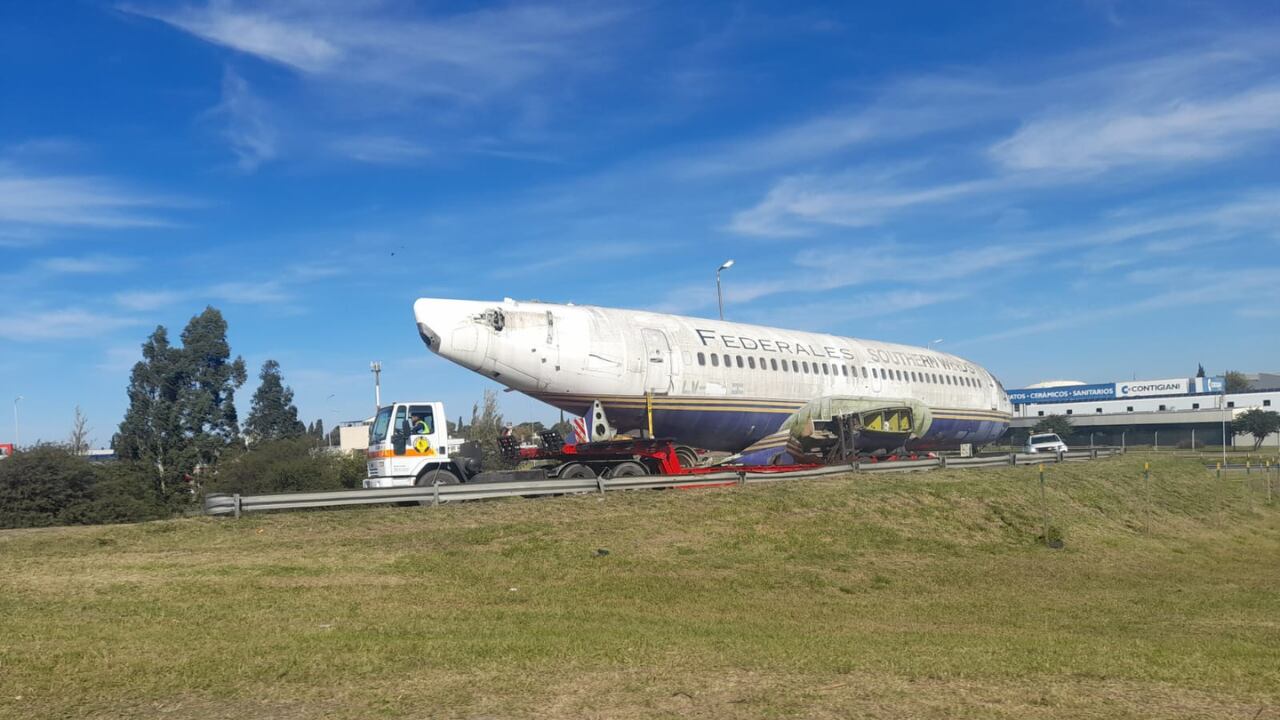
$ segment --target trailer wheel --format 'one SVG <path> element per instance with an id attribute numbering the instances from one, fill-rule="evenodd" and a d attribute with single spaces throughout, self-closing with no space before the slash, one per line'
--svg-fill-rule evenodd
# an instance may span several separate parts
<path id="1" fill-rule="evenodd" d="M 563 465 L 557 477 L 564 479 L 592 479 L 596 478 L 596 474 L 589 466 L 576 462 Z"/>
<path id="2" fill-rule="evenodd" d="M 602 474 L 602 477 L 609 478 L 633 477 L 644 476 L 649 474 L 647 469 L 640 463 L 632 461 L 628 461 L 619 464 L 608 469 Z"/>
<path id="3" fill-rule="evenodd" d="M 680 463 L 681 467 L 686 469 L 695 467 L 698 462 L 698 456 L 694 449 L 687 446 L 676 446 L 675 453 Z"/>

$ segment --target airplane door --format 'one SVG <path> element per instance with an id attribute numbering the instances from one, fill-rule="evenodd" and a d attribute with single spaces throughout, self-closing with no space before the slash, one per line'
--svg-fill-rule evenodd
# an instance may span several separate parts
<path id="1" fill-rule="evenodd" d="M 671 356 L 670 344 L 665 334 L 660 330 L 652 328 L 642 328 L 642 335 L 644 343 L 646 356 L 645 371 L 645 392 L 664 394 L 669 393 L 672 379 Z"/>

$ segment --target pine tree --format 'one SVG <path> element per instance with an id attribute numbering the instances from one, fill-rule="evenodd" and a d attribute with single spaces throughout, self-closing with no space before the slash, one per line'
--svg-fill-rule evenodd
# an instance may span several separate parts
<path id="1" fill-rule="evenodd" d="M 323 444 L 325 436 L 324 425 L 322 419 L 317 419 L 314 424 L 314 427 L 310 434 L 315 437 L 319 443 Z"/>
<path id="2" fill-rule="evenodd" d="M 284 384 L 279 363 L 269 359 L 263 364 L 259 377 L 261 382 L 253 397 L 251 410 L 245 425 L 246 433 L 251 440 L 258 442 L 301 437 L 308 431 L 298 417 L 298 411 L 293 402 L 293 390 Z"/>
<path id="3" fill-rule="evenodd" d="M 183 425 L 190 438 L 187 457 L 193 468 L 215 465 L 222 451 L 240 435 L 234 392 L 247 381 L 243 358 L 230 359 L 230 347 L 226 338 L 227 324 L 218 309 L 207 307 L 202 313 L 192 318 L 182 333 L 183 346 L 181 353 L 186 380 L 180 397 Z"/>
<path id="4" fill-rule="evenodd" d="M 246 380 L 243 359 L 230 360 L 230 349 L 226 339 L 226 323 L 219 311 L 210 307 L 189 322 L 182 335 L 183 347 L 170 346 L 166 329 L 160 325 L 143 346 L 143 360 L 134 365 L 128 391 L 130 406 L 111 444 L 121 459 L 143 461 L 156 468 L 158 489 L 162 497 L 170 496 L 186 477 L 194 478 L 200 468 L 214 465 L 222 451 L 238 436 L 239 430 L 233 394 Z"/>
<path id="5" fill-rule="evenodd" d="M 180 370 L 179 350 L 170 346 L 166 328 L 159 325 L 142 346 L 143 359 L 133 367 L 127 392 L 130 404 L 116 434 L 112 440 L 112 446 L 118 458 L 144 462 L 156 468 L 158 487 L 163 497 L 169 483 L 178 472 L 180 452 L 187 440 L 180 421 L 179 396 L 183 380 Z"/>

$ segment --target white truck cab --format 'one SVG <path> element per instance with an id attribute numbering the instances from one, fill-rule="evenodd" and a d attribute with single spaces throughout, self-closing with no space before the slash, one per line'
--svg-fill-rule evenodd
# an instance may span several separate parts
<path id="1" fill-rule="evenodd" d="M 1070 449 L 1061 439 L 1057 434 L 1051 433 L 1035 434 L 1029 436 L 1026 445 L 1024 449 L 1026 453 L 1055 453 L 1066 452 Z"/>
<path id="2" fill-rule="evenodd" d="M 446 418 L 443 403 L 422 401 L 418 402 L 397 402 L 380 408 L 370 429 L 365 488 L 409 487 L 414 485 L 455 484 L 465 479 L 463 466 L 451 454 Z"/>

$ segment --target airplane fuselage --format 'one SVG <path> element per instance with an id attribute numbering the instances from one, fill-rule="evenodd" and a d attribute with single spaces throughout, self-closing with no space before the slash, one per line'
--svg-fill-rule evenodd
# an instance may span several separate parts
<path id="1" fill-rule="evenodd" d="M 739 452 L 778 430 L 781 423 L 807 403 L 823 397 L 853 397 L 885 402 L 917 401 L 927 406 L 932 419 L 925 433 L 911 439 L 908 447 L 930 449 L 992 442 L 1006 431 L 1012 410 L 1001 384 L 982 367 L 950 354 L 919 347 L 776 328 L 623 309 L 510 301 L 496 302 L 419 299 L 414 311 L 423 340 L 438 355 L 574 415 L 585 414 L 593 400 L 601 400 L 612 423 L 623 430 L 646 428 L 651 411 L 654 435 L 713 450 Z"/>

